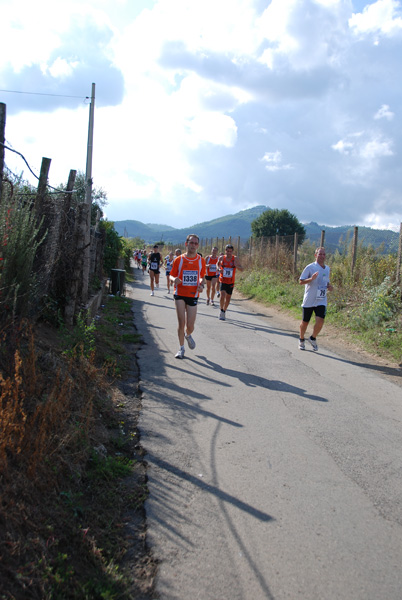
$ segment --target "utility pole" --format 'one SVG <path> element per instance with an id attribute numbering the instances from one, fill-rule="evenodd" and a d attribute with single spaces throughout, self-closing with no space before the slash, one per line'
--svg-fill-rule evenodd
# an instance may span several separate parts
<path id="1" fill-rule="evenodd" d="M 5 136 L 6 114 L 6 104 L 0 102 L 0 201 L 1 203 L 2 189 L 3 178 L 4 162 L 5 150 L 4 146 L 5 142 Z"/>
<path id="2" fill-rule="evenodd" d="M 91 101 L 90 105 L 88 135 L 86 172 L 85 183 L 86 183 L 85 196 L 85 202 L 81 207 L 80 217 L 82 220 L 82 227 L 84 232 L 84 241 L 82 250 L 83 254 L 82 280 L 81 293 L 81 302 L 84 306 L 88 301 L 90 262 L 91 225 L 92 191 L 92 164 L 93 142 L 94 116 L 95 94 L 95 83 L 92 83 Z"/>
<path id="3" fill-rule="evenodd" d="M 93 144 L 94 117 L 95 99 L 95 83 L 92 83 L 91 99 L 90 106 L 89 120 L 88 135 L 87 152 L 86 171 L 86 189 L 85 200 L 87 204 L 91 205 L 92 201 L 92 166 Z"/>

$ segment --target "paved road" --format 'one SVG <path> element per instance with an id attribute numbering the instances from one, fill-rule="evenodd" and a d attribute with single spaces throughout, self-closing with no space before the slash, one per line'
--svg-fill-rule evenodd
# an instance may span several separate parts
<path id="1" fill-rule="evenodd" d="M 319 353 L 297 349 L 297 322 L 279 321 L 240 298 L 231 302 L 227 322 L 218 321 L 218 308 L 206 306 L 205 299 L 200 301 L 194 337 L 198 346 L 181 361 L 173 357 L 178 348 L 174 302 L 164 286 L 150 298 L 147 275 L 134 285 L 135 322 L 146 343 L 139 354 L 143 407 L 140 425 L 143 445 L 147 453 L 150 496 L 146 504 L 149 542 L 160 563 L 156 589 L 162 600 L 284 600 L 401 600 L 402 588 L 402 387 L 386 379 L 375 365 L 356 354 L 354 359 L 340 356 L 326 348 L 323 335 Z M 395 371 L 396 381 L 400 381 L 400 371 Z"/>

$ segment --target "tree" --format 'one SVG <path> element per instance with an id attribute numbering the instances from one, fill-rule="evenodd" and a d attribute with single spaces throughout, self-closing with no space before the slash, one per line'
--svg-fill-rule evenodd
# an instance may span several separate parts
<path id="1" fill-rule="evenodd" d="M 122 256 L 122 252 L 124 247 L 123 238 L 116 232 L 113 221 L 101 220 L 99 224 L 100 229 L 106 231 L 106 240 L 103 263 L 105 273 L 109 276 L 111 269 L 116 268 L 118 258 Z"/>
<path id="2" fill-rule="evenodd" d="M 299 221 L 296 216 L 292 214 L 286 209 L 269 209 L 263 212 L 259 217 L 252 221 L 251 226 L 253 237 L 258 238 L 276 236 L 290 236 L 296 233 L 298 234 L 298 244 L 302 244 L 306 234 L 304 226 Z"/>
<path id="3" fill-rule="evenodd" d="M 108 203 L 106 192 L 101 188 L 92 187 L 91 225 L 95 225 L 97 218 L 97 211 L 100 210 L 100 218 L 103 218 L 103 209 Z M 76 177 L 74 186 L 73 203 L 85 203 L 86 199 L 86 184 L 85 173 L 81 171 L 78 171 Z"/>

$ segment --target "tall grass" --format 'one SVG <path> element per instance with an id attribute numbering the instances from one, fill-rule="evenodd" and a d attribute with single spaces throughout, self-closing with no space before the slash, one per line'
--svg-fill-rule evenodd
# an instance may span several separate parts
<path id="1" fill-rule="evenodd" d="M 31 201 L 23 200 L 19 197 L 11 198 L 5 193 L 0 204 L 0 319 L 5 317 L 26 316 L 35 301 L 35 291 L 36 279 L 33 269 L 34 259 L 38 248 L 43 241 L 39 236 L 41 223 L 37 221 L 37 217 Z"/>
<path id="2" fill-rule="evenodd" d="M 401 290 L 395 280 L 397 257 L 393 255 L 384 255 L 370 247 L 359 246 L 356 262 L 352 271 L 352 258 L 350 248 L 345 246 L 331 255 L 327 255 L 327 263 L 331 269 L 331 281 L 335 290 L 329 294 L 327 318 L 328 322 L 350 333 L 368 350 L 400 362 L 402 361 L 402 313 Z M 300 268 L 293 274 L 293 256 L 286 247 L 276 248 L 265 254 L 258 252 L 252 257 L 246 255 L 241 258 L 246 269 L 238 278 L 237 287 L 242 293 L 268 305 L 273 305 L 288 311 L 297 317 L 301 317 L 301 305 L 304 289 L 298 282 L 301 271 L 306 264 L 314 261 L 314 248 L 312 244 L 305 243 L 299 250 L 298 261 Z"/>

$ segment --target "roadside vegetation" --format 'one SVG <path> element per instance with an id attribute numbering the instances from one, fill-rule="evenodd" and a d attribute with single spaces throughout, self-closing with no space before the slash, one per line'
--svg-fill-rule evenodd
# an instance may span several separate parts
<path id="1" fill-rule="evenodd" d="M 56 330 L 43 323 L 34 329 L 24 320 L 17 330 L 3 326 L 1 333 L 0 372 L 0 599 L 120 599 L 138 597 L 146 598 L 152 586 L 154 566 L 145 546 L 143 503 L 147 495 L 146 478 L 137 431 L 137 420 L 140 408 L 140 395 L 137 387 L 129 398 L 119 390 L 119 380 L 129 374 L 137 376 L 132 359 L 141 340 L 134 328 L 130 300 L 123 297 L 108 297 L 96 323 L 80 319 L 73 331 Z M 136 556 L 134 561 L 128 559 L 128 551 Z"/>
<path id="2" fill-rule="evenodd" d="M 346 244 L 333 254 L 327 254 L 327 263 L 331 268 L 331 281 L 335 290 L 329 294 L 328 309 L 326 321 L 346 332 L 366 350 L 398 363 L 402 363 L 402 313 L 401 290 L 395 279 L 397 259 L 396 255 L 385 255 L 371 247 L 359 246 L 358 257 L 352 273 L 352 261 L 350 248 Z M 297 274 L 292 271 L 292 257 L 286 248 L 280 248 L 279 253 L 263 256 L 245 257 L 241 260 L 247 268 L 239 275 L 236 287 L 243 294 L 265 304 L 280 307 L 300 319 L 303 288 L 298 282 L 299 275 L 306 264 L 314 261 L 314 246 L 305 242 L 299 251 Z"/>
<path id="3" fill-rule="evenodd" d="M 141 402 L 135 356 L 141 340 L 133 324 L 132 301 L 129 297 L 105 295 L 95 318 L 82 311 L 76 314 L 72 325 L 67 326 L 63 318 L 65 286 L 53 286 L 47 295 L 38 295 L 41 274 L 35 266 L 36 254 L 48 232 L 42 230 L 34 209 L 35 191 L 21 181 L 7 178 L 0 203 L 0 600 L 63 600 L 147 598 L 152 588 L 154 565 L 145 543 L 144 501 L 147 495 L 146 473 L 139 441 L 137 423 Z M 131 245 L 117 234 L 112 222 L 102 221 L 98 225 L 105 233 L 103 272 L 106 276 L 122 259 L 130 277 Z M 99 218 L 99 207 L 94 204 L 92 218 Z M 101 191 L 98 200 L 105 201 L 105 194 Z M 100 280 L 91 292 L 101 288 Z M 67 268 L 64 279 L 71 276 Z"/>

